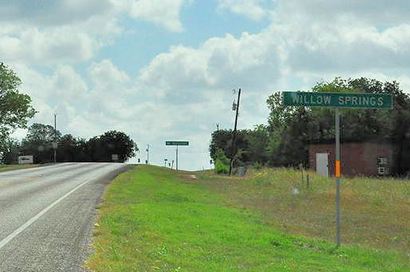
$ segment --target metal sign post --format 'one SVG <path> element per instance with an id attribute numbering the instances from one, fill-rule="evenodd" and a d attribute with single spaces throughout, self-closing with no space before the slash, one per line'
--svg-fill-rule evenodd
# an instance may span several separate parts
<path id="1" fill-rule="evenodd" d="M 337 107 L 335 110 L 335 138 L 336 142 L 335 151 L 335 166 L 336 188 L 336 243 L 337 247 L 340 247 L 341 242 L 340 235 L 340 186 L 341 180 L 340 182 L 341 172 L 340 139 L 340 115 L 339 110 Z"/>
<path id="2" fill-rule="evenodd" d="M 176 147 L 176 170 L 178 170 L 178 144 Z"/>
<path id="3" fill-rule="evenodd" d="M 167 141 L 164 143 L 168 146 L 176 146 L 176 157 L 175 161 L 176 165 L 176 170 L 178 170 L 178 159 L 179 161 L 178 154 L 179 156 L 178 151 L 179 153 L 178 148 L 180 146 L 188 146 L 189 144 L 189 142 L 187 141 Z"/>
<path id="4" fill-rule="evenodd" d="M 341 215 L 340 206 L 341 198 L 340 194 L 341 176 L 341 158 L 340 135 L 340 108 L 376 109 L 393 109 L 393 98 L 391 94 L 380 94 L 358 93 L 332 93 L 310 92 L 300 92 L 288 91 L 283 93 L 283 105 L 288 106 L 323 107 L 331 107 L 335 108 L 335 158 L 336 200 L 336 244 L 339 248 L 341 244 Z"/>

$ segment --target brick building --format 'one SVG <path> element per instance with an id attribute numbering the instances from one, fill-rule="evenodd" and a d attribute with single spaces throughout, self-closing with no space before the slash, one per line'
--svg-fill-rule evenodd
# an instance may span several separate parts
<path id="1" fill-rule="evenodd" d="M 389 175 L 391 171 L 393 160 L 393 149 L 392 145 L 384 143 L 365 142 L 361 143 L 341 143 L 341 161 L 342 175 L 347 176 L 378 176 Z M 334 176 L 335 144 L 311 144 L 309 147 L 309 163 L 310 169 L 314 170 L 319 174 L 325 176 Z"/>

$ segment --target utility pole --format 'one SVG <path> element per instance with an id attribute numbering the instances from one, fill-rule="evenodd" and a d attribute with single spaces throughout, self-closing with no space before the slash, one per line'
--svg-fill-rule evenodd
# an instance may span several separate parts
<path id="1" fill-rule="evenodd" d="M 150 146 L 148 143 L 146 151 L 147 153 L 147 157 L 146 164 L 149 164 L 149 152 Z"/>
<path id="2" fill-rule="evenodd" d="M 241 89 L 239 88 L 237 101 L 236 105 L 234 102 L 233 106 L 233 110 L 236 110 L 234 128 L 232 138 L 232 153 L 231 151 L 232 156 L 230 161 L 229 174 L 230 176 L 232 173 L 232 171 L 235 153 L 236 149 L 235 142 L 236 142 L 237 126 L 239 110 L 240 101 Z"/>
<path id="3" fill-rule="evenodd" d="M 57 116 L 58 115 L 54 114 L 54 141 L 53 145 L 54 153 L 54 163 L 58 162 L 57 161 L 57 151 L 56 153 L 57 149 L 57 128 L 56 130 L 57 124 Z"/>

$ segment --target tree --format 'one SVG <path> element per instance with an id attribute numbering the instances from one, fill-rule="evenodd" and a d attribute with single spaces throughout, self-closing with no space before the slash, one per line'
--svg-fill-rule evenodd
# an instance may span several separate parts
<path id="1" fill-rule="evenodd" d="M 24 142 L 46 143 L 50 143 L 50 144 L 56 140 L 59 140 L 61 136 L 61 132 L 57 130 L 55 130 L 53 126 L 38 123 L 34 123 L 29 127 L 27 135 L 23 141 Z"/>
<path id="2" fill-rule="evenodd" d="M 258 125 L 252 130 L 248 130 L 245 136 L 248 144 L 248 150 L 245 151 L 247 157 L 247 161 L 253 163 L 264 164 L 268 161 L 268 157 L 269 135 L 266 126 L 262 125 Z"/>
<path id="3" fill-rule="evenodd" d="M 105 162 L 112 161 L 112 154 L 117 154 L 119 162 L 124 162 L 133 157 L 138 149 L 137 145 L 134 142 L 129 136 L 122 132 L 116 131 L 109 131 L 98 137 L 95 137 L 90 139 L 87 144 L 93 161 L 98 161 Z"/>
<path id="4" fill-rule="evenodd" d="M 57 158 L 58 162 L 62 162 L 85 161 L 81 159 L 80 158 L 80 147 L 78 141 L 71 134 L 68 134 L 61 136 L 58 141 Z"/>
<path id="5" fill-rule="evenodd" d="M 255 163 L 264 164 L 266 163 L 268 158 L 267 147 L 269 139 L 267 130 L 265 126 L 260 125 L 251 130 L 238 130 L 237 133 L 236 142 L 237 152 L 232 155 L 232 130 L 219 130 L 212 133 L 210 148 L 209 147 L 211 158 L 216 162 L 222 151 L 229 161 L 233 157 L 234 166 L 237 166 Z"/>
<path id="6" fill-rule="evenodd" d="M 33 117 L 36 113 L 34 109 L 31 105 L 31 99 L 28 95 L 20 93 L 18 89 L 21 84 L 20 78 L 15 74 L 13 70 L 9 68 L 4 64 L 0 62 L 0 152 L 3 153 L 7 152 L 9 138 L 10 134 L 17 128 L 25 128 L 29 119 Z"/>
<path id="7" fill-rule="evenodd" d="M 92 161 L 91 155 L 88 151 L 89 149 L 87 140 L 82 138 L 77 138 L 76 141 L 76 152 L 74 157 L 74 161 L 83 162 L 87 162 Z"/>
<path id="8" fill-rule="evenodd" d="M 246 150 L 248 150 L 248 141 L 245 136 L 248 134 L 248 130 L 238 130 L 236 137 L 236 149 L 239 150 L 232 155 L 232 130 L 217 130 L 212 133 L 211 143 L 209 148 L 211 157 L 215 162 L 218 149 L 221 149 L 229 160 L 234 157 L 235 162 L 242 163 L 248 161 Z"/>
<path id="9" fill-rule="evenodd" d="M 100 136 L 93 137 L 88 140 L 77 138 L 70 134 L 61 135 L 60 131 L 56 130 L 52 126 L 38 123 L 34 123 L 29 127 L 27 135 L 22 141 L 20 146 L 17 142 L 9 142 L 6 154 L 2 157 L 3 161 L 16 157 L 16 154 L 27 155 L 34 155 L 34 163 L 45 163 L 53 161 L 53 155 L 54 151 L 52 143 L 56 141 L 58 143 L 57 154 L 57 162 L 108 162 L 112 161 L 112 155 L 117 153 L 119 162 L 124 162 L 135 155 L 135 151 L 138 151 L 138 147 L 130 137 L 123 132 L 115 131 L 109 131 Z"/>
<path id="10" fill-rule="evenodd" d="M 55 131 L 54 127 L 50 125 L 46 125 L 38 123 L 34 123 L 29 127 L 27 135 L 22 141 L 21 149 L 24 154 L 29 155 L 34 155 L 34 163 L 42 163 L 49 162 L 53 161 L 53 153 L 54 153 L 52 144 L 55 140 L 59 140 L 62 134 L 58 131 L 59 130 Z"/>
<path id="11" fill-rule="evenodd" d="M 233 130 L 217 130 L 212 133 L 211 138 L 211 143 L 209 149 L 210 153 L 210 157 L 211 157 L 213 161 L 215 161 L 217 157 L 217 153 L 218 149 L 221 149 L 224 154 L 230 154 L 231 152 L 232 131 Z"/>
<path id="12" fill-rule="evenodd" d="M 17 163 L 18 158 L 20 151 L 20 144 L 16 139 L 8 138 L 7 140 L 3 142 L 2 152 L 1 157 L 1 163 L 6 164 L 10 164 Z"/>

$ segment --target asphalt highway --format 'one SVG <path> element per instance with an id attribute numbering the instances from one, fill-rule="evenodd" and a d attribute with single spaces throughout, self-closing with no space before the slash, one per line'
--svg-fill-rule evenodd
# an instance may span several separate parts
<path id="1" fill-rule="evenodd" d="M 85 259 L 91 251 L 90 245 L 93 226 L 95 222 L 96 208 L 107 183 L 120 172 L 126 168 L 125 164 L 113 163 L 64 163 L 48 166 L 0 173 L 0 271 L 52 271 L 85 271 L 83 264 Z"/>

